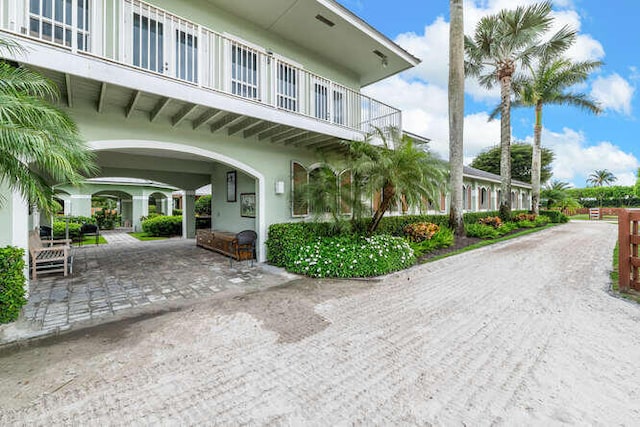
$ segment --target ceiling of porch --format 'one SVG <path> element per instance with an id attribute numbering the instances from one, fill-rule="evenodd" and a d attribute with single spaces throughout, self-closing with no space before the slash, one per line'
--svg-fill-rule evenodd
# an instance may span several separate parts
<path id="1" fill-rule="evenodd" d="M 174 127 L 186 127 L 196 131 L 207 130 L 213 134 L 242 137 L 246 139 L 253 139 L 263 143 L 270 143 L 285 146 L 323 151 L 330 150 L 343 150 L 344 146 L 341 139 L 334 136 L 236 113 L 226 111 L 138 90 L 47 69 L 37 68 L 36 70 L 57 84 L 62 95 L 62 102 L 71 109 L 79 101 L 92 104 L 98 113 L 115 112 L 121 113 L 125 120 L 145 120 L 151 123 L 168 123 Z"/>

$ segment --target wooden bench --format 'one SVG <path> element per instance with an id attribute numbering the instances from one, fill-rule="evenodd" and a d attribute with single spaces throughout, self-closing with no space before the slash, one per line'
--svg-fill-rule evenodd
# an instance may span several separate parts
<path id="1" fill-rule="evenodd" d="M 238 242 L 237 234 L 229 232 L 209 230 L 198 230 L 196 237 L 196 244 L 201 247 L 218 252 L 238 261 L 245 260 L 253 260 L 253 250 L 249 251 L 245 250 L 244 245 L 239 245 Z"/>
<path id="2" fill-rule="evenodd" d="M 32 278 L 36 280 L 38 271 L 45 272 L 62 272 L 66 277 L 69 271 L 71 250 L 70 245 L 71 239 L 53 240 L 41 240 L 38 231 L 31 231 L 29 235 L 29 249 L 31 260 Z"/>

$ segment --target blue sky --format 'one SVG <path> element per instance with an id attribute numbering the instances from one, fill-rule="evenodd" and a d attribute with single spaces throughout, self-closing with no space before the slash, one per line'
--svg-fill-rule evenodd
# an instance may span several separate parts
<path id="1" fill-rule="evenodd" d="M 576 60 L 601 60 L 605 64 L 579 90 L 590 95 L 599 102 L 604 110 L 603 115 L 595 116 L 571 107 L 544 107 L 543 145 L 552 149 L 557 154 L 553 166 L 554 178 L 569 182 L 579 187 L 584 187 L 586 177 L 595 169 L 609 169 L 617 176 L 619 185 L 633 185 L 640 162 L 640 146 L 636 117 L 640 108 L 636 87 L 640 78 L 640 46 L 636 32 L 640 15 L 640 0 L 615 0 L 615 8 L 608 2 L 593 0 L 559 0 L 554 2 L 555 29 L 567 23 L 579 31 L 578 39 L 567 55 Z M 404 129 L 432 138 L 432 150 L 446 158 L 448 154 L 447 81 L 449 2 L 417 0 L 338 0 L 345 6 L 423 61 L 418 67 L 366 88 L 364 92 L 403 110 Z M 475 81 L 467 79 L 465 90 L 465 159 L 467 164 L 480 150 L 499 143 L 499 121 L 487 122 L 488 113 L 499 103 L 498 93 L 485 91 Z M 471 35 L 477 21 L 484 15 L 519 5 L 536 3 L 532 0 L 465 0 L 465 32 Z M 512 139 L 531 142 L 533 131 L 533 110 L 523 109 L 512 112 Z"/>

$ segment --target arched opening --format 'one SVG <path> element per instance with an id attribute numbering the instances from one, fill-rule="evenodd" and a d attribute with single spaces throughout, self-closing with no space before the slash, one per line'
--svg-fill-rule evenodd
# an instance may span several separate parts
<path id="1" fill-rule="evenodd" d="M 259 261 L 265 261 L 266 222 L 264 209 L 265 201 L 265 179 L 263 174 L 247 164 L 225 155 L 197 147 L 169 142 L 141 140 L 106 140 L 89 142 L 90 148 L 97 153 L 97 160 L 102 169 L 101 176 L 119 176 L 146 179 L 165 183 L 183 190 L 183 237 L 193 238 L 195 234 L 195 190 L 207 184 L 212 184 L 212 206 L 217 207 L 212 214 L 212 228 L 232 232 L 238 232 L 244 229 L 251 229 L 257 232 L 258 238 L 256 255 Z M 148 195 L 142 195 L 144 199 L 148 204 Z"/>
<path id="2" fill-rule="evenodd" d="M 487 190 L 483 187 L 479 189 L 480 197 L 480 205 L 481 209 L 486 210 L 488 209 L 488 205 Z"/>

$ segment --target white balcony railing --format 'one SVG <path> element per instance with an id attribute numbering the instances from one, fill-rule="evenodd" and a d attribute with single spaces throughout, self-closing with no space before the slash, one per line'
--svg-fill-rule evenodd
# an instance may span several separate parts
<path id="1" fill-rule="evenodd" d="M 375 127 L 381 128 L 392 127 L 401 128 L 401 114 L 399 110 L 304 69 L 260 46 L 253 46 L 227 35 L 219 33 L 138 0 L 3 0 L 0 4 L 0 22 L 3 29 L 54 44 L 78 53 L 95 56 L 212 90 L 219 91 L 278 109 L 367 133 Z"/>

